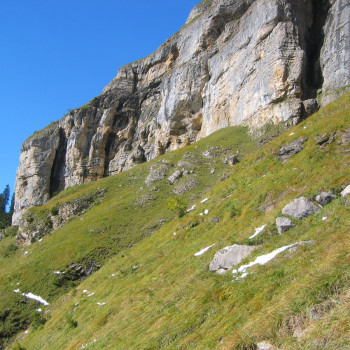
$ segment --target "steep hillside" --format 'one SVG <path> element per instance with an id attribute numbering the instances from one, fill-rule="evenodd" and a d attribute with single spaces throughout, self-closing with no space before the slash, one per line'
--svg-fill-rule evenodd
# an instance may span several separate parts
<path id="1" fill-rule="evenodd" d="M 65 190 L 43 206 L 31 209 L 26 219 L 32 234 L 20 238 L 33 244 L 15 250 L 11 236 L 0 242 L 0 299 L 3 340 L 9 330 L 22 329 L 15 342 L 6 348 L 30 349 L 263 349 L 267 342 L 280 349 L 348 349 L 350 345 L 349 321 L 350 263 L 349 197 L 340 194 L 350 183 L 350 94 L 348 93 L 292 129 L 272 139 L 276 126 L 269 125 L 253 134 L 261 137 L 252 139 L 243 126 L 224 129 L 201 141 L 115 176 Z M 234 244 L 257 248 L 234 268 L 237 272 L 228 271 L 222 276 L 207 269 L 217 251 Z M 294 218 L 284 207 L 297 198 L 306 197 L 314 203 L 317 195 L 328 190 L 333 193 L 330 204 L 312 205 L 314 213 L 302 219 Z M 288 230 L 279 235 L 275 219 L 282 216 L 292 221 Z M 191 211 L 184 213 L 179 210 L 180 217 L 167 206 L 170 198 L 172 206 L 181 210 L 183 201 Z M 84 208 L 63 224 L 68 217 L 65 213 L 81 207 L 76 203 L 82 203 Z M 29 292 L 49 302 L 47 306 L 28 298 Z M 261 262 L 245 270 L 239 266 L 255 261 Z M 249 239 L 264 224 L 261 234 Z M 51 228 L 61 223 L 62 227 L 50 232 Z M 224 164 L 227 158 L 232 164 Z"/>
<path id="2" fill-rule="evenodd" d="M 21 148 L 20 166 L 17 173 L 15 213 L 12 221 L 17 225 L 26 208 L 45 203 L 52 195 L 72 186 L 89 182 L 127 170 L 136 165 L 192 143 L 224 127 L 239 125 L 261 126 L 267 123 L 287 122 L 292 125 L 337 97 L 350 87 L 350 5 L 348 0 L 204 0 L 194 8 L 182 29 L 170 38 L 155 52 L 147 57 L 120 68 L 116 77 L 106 86 L 101 95 L 94 98 L 87 104 L 70 112 L 63 118 L 28 138 Z"/>

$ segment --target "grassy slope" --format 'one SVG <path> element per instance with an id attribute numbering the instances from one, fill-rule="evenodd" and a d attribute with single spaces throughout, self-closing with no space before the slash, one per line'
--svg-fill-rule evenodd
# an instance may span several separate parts
<path id="1" fill-rule="evenodd" d="M 197 209 L 180 219 L 169 220 L 159 231 L 130 248 L 125 247 L 138 239 L 137 233 L 158 218 L 171 218 L 165 203 L 169 195 L 169 185 L 159 184 L 158 199 L 149 207 L 137 211 L 131 203 L 138 195 L 134 190 L 142 185 L 148 163 L 126 173 L 92 184 L 71 189 L 61 194 L 56 200 L 64 200 L 72 196 L 101 187 L 108 188 L 105 201 L 83 215 L 83 220 L 75 219 L 50 236 L 28 248 L 29 253 L 26 257 L 19 252 L 1 261 L 0 275 L 4 293 L 1 302 L 17 296 L 9 293 L 15 280 L 52 301 L 48 321 L 42 328 L 30 329 L 27 335 L 22 334 L 17 338 L 25 349 L 76 349 L 90 342 L 89 349 L 253 349 L 257 341 L 267 340 L 284 349 L 346 349 L 350 346 L 349 319 L 349 246 L 350 242 L 349 203 L 340 197 L 316 214 L 302 221 L 296 220 L 297 226 L 283 235 L 277 235 L 274 222 L 284 205 L 300 195 L 313 196 L 323 190 L 331 189 L 337 193 L 350 182 L 348 145 L 338 145 L 339 139 L 323 150 L 315 144 L 315 136 L 336 130 L 340 132 L 350 126 L 350 93 L 346 95 L 286 133 L 251 153 L 240 163 L 227 171 L 231 176 L 224 181 L 218 181 L 219 175 L 209 176 L 208 165 L 204 164 L 197 171 L 205 174 L 199 188 L 186 198 L 189 204 L 197 203 Z M 296 253 L 282 255 L 266 265 L 253 268 L 250 275 L 243 280 L 233 281 L 231 272 L 222 277 L 207 271 L 215 250 L 236 243 L 254 243 L 262 245 L 246 261 L 285 245 L 311 239 L 316 240 L 312 246 L 300 247 Z M 53 271 L 62 268 L 81 254 L 104 244 L 112 246 L 115 253 L 100 270 L 62 297 L 57 289 L 53 287 Z M 276 153 L 282 144 L 302 136 L 308 137 L 303 150 L 283 165 L 277 158 Z M 234 130 L 241 136 L 243 130 L 229 129 L 202 141 L 200 147 L 219 143 Z M 267 224 L 266 231 L 251 242 L 246 239 L 262 224 Z M 165 156 L 180 159 L 187 150 L 198 152 L 193 145 L 185 149 Z M 217 246 L 200 257 L 193 257 L 194 253 L 215 242 Z M 122 193 L 119 186 L 128 184 L 130 173 L 139 178 Z M 89 233 L 88 228 L 102 228 L 107 231 L 98 237 Z M 269 202 L 273 203 L 265 213 L 257 209 Z M 304 336 L 298 339 L 293 337 L 295 330 L 304 331 Z M 81 292 L 85 289 L 95 293 L 91 298 Z M 205 209 L 209 209 L 209 216 L 198 216 Z M 210 199 L 204 204 L 199 204 L 204 195 Z M 211 221 L 216 215 L 221 220 L 216 224 Z M 116 236 L 121 238 L 118 244 L 111 243 Z M 105 306 L 98 306 L 96 302 L 106 302 Z M 210 192 L 203 193 L 217 182 Z M 231 213 L 237 214 L 233 219 Z"/>

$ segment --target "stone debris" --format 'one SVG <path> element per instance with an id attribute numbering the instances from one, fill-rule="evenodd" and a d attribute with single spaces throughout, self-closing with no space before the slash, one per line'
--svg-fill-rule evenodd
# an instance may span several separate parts
<path id="1" fill-rule="evenodd" d="M 292 220 L 288 218 L 284 217 L 278 217 L 276 220 L 276 224 L 279 234 L 282 234 L 287 231 L 293 227 L 295 227 L 295 224 L 293 224 Z"/>
<path id="2" fill-rule="evenodd" d="M 341 195 L 343 198 L 347 197 L 350 193 L 350 185 L 348 185 L 341 193 Z"/>
<path id="3" fill-rule="evenodd" d="M 175 170 L 174 173 L 169 176 L 168 181 L 169 183 L 174 184 L 175 184 L 179 181 L 183 174 L 183 171 L 181 170 Z"/>
<path id="4" fill-rule="evenodd" d="M 338 197 L 331 192 L 329 191 L 326 192 L 322 192 L 318 195 L 316 197 L 316 202 L 322 206 L 324 206 L 328 204 L 337 198 Z"/>
<path id="5" fill-rule="evenodd" d="M 282 147 L 278 152 L 278 155 L 284 164 L 286 162 L 290 159 L 289 158 L 303 150 L 303 145 L 307 139 L 307 137 L 302 137 L 291 142 Z"/>
<path id="6" fill-rule="evenodd" d="M 222 269 L 225 270 L 229 270 L 234 266 L 238 264 L 244 259 L 251 254 L 251 252 L 259 247 L 257 246 L 238 245 L 236 244 L 231 246 L 226 247 L 218 251 L 215 255 L 209 266 L 209 270 L 214 272 Z M 218 272 L 223 274 L 223 271 Z"/>
<path id="7" fill-rule="evenodd" d="M 302 219 L 319 211 L 320 209 L 319 207 L 314 204 L 308 199 L 305 197 L 299 197 L 288 204 L 283 208 L 282 213 L 282 214 L 291 216 L 298 219 Z"/>

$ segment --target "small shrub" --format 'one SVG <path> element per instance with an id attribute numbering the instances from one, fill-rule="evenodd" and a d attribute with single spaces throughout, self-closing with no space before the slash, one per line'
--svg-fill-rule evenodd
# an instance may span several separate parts
<path id="1" fill-rule="evenodd" d="M 34 217 L 32 215 L 28 215 L 26 218 L 27 223 L 31 224 L 32 223 L 34 222 Z"/>
<path id="2" fill-rule="evenodd" d="M 51 213 L 53 216 L 57 216 L 59 213 L 59 208 L 56 204 L 55 206 L 51 208 Z"/>
<path id="3" fill-rule="evenodd" d="M 240 211 L 236 206 L 234 201 L 229 201 L 225 206 L 226 211 L 228 212 L 231 218 L 238 216 L 240 213 Z"/>
<path id="4" fill-rule="evenodd" d="M 65 314 L 65 319 L 70 329 L 72 329 L 77 328 L 78 324 L 78 322 L 77 321 L 73 319 L 72 315 L 68 313 Z"/>
<path id="5" fill-rule="evenodd" d="M 18 250 L 18 246 L 14 243 L 13 242 L 8 245 L 2 248 L 0 252 L 0 255 L 3 255 L 4 257 L 8 257 L 12 255 Z"/>
<path id="6" fill-rule="evenodd" d="M 47 320 L 43 317 L 37 312 L 35 312 L 35 313 L 32 320 L 32 326 L 34 329 L 38 329 L 42 328 L 44 324 L 45 324 Z"/>
<path id="7" fill-rule="evenodd" d="M 13 347 L 12 349 L 15 350 L 25 350 L 27 349 L 20 344 L 21 343 L 16 342 Z"/>
<path id="8" fill-rule="evenodd" d="M 5 237 L 15 237 L 17 235 L 18 231 L 18 226 L 10 226 L 5 229 Z"/>
<path id="9" fill-rule="evenodd" d="M 168 208 L 171 210 L 176 212 L 179 218 L 183 217 L 186 212 L 186 207 L 187 207 L 184 201 L 178 198 L 172 198 L 168 200 Z"/>

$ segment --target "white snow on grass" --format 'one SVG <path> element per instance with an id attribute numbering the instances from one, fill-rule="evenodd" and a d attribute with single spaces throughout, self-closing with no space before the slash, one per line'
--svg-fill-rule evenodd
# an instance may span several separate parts
<path id="1" fill-rule="evenodd" d="M 203 216 L 203 213 L 198 214 L 201 216 Z"/>
<path id="2" fill-rule="evenodd" d="M 15 291 L 14 289 L 14 293 L 20 293 L 20 289 L 16 289 Z"/>
<path id="3" fill-rule="evenodd" d="M 196 205 L 193 205 L 191 208 L 186 211 L 186 213 L 193 211 L 195 209 Z"/>
<path id="4" fill-rule="evenodd" d="M 27 331 L 24 331 L 24 334 L 28 334 L 29 330 L 25 330 Z"/>
<path id="5" fill-rule="evenodd" d="M 211 248 L 216 245 L 214 244 L 212 245 L 207 247 L 194 254 L 194 256 L 200 256 L 204 254 L 206 252 Z"/>
<path id="6" fill-rule="evenodd" d="M 255 261 L 248 263 L 250 264 L 243 265 L 236 270 L 233 270 L 232 273 L 235 274 L 241 273 L 242 275 L 238 277 L 242 278 L 246 277 L 246 270 L 251 267 L 259 264 L 260 265 L 264 265 L 275 258 L 277 255 L 294 246 L 298 244 L 299 243 L 295 243 L 290 245 L 279 248 L 270 253 L 264 255 L 258 256 L 255 260 Z"/>
<path id="7" fill-rule="evenodd" d="M 42 311 L 42 310 L 43 309 L 39 308 L 35 310 L 39 313 L 43 312 Z"/>
<path id="8" fill-rule="evenodd" d="M 26 297 L 27 298 L 38 301 L 40 303 L 46 306 L 50 305 L 49 304 L 49 303 L 39 296 L 35 295 L 31 293 L 25 294 L 26 293 L 22 293 L 21 295 Z"/>
<path id="9" fill-rule="evenodd" d="M 210 212 L 209 211 L 207 208 L 204 212 L 205 216 L 206 215 Z"/>
<path id="10" fill-rule="evenodd" d="M 206 203 L 204 202 L 208 201 L 208 198 L 206 198 L 202 200 L 201 203 Z"/>
<path id="11" fill-rule="evenodd" d="M 93 292 L 89 294 L 88 297 L 90 297 L 94 295 L 96 293 Z"/>
<path id="12" fill-rule="evenodd" d="M 327 220 L 327 217 L 326 216 L 322 218 L 323 221 Z"/>
<path id="13" fill-rule="evenodd" d="M 293 132 L 288 135 L 291 136 L 295 134 L 294 132 Z"/>
<path id="14" fill-rule="evenodd" d="M 177 233 L 175 232 L 174 231 L 173 236 L 176 236 Z"/>
<path id="15" fill-rule="evenodd" d="M 266 225 L 266 224 L 260 227 L 255 229 L 255 233 L 251 236 L 250 235 L 249 239 L 253 239 L 254 238 L 258 235 L 265 229 Z"/>
<path id="16" fill-rule="evenodd" d="M 59 275 L 62 273 L 59 271 L 54 271 L 54 274 Z"/>
<path id="17" fill-rule="evenodd" d="M 101 303 L 97 302 L 96 304 L 100 306 L 102 306 L 106 305 L 105 301 L 104 303 Z"/>
<path id="18" fill-rule="evenodd" d="M 26 251 L 25 250 L 24 255 L 27 255 L 28 253 L 28 251 Z"/>
<path id="19" fill-rule="evenodd" d="M 88 294 L 88 289 L 87 291 L 86 289 L 81 292 L 84 294 Z"/>

